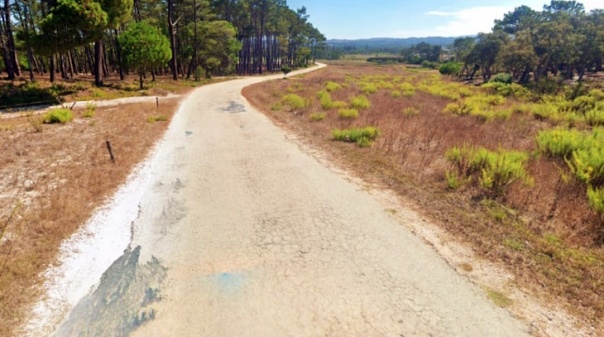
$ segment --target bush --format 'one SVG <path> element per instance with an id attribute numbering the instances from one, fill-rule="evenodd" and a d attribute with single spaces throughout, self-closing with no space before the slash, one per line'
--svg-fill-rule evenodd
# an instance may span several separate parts
<path id="1" fill-rule="evenodd" d="M 403 95 L 402 94 L 401 92 L 397 90 L 393 90 L 391 93 L 391 97 L 394 98 L 399 98 Z"/>
<path id="2" fill-rule="evenodd" d="M 604 110 L 595 108 L 585 113 L 585 118 L 587 122 L 590 126 L 600 126 L 604 125 Z"/>
<path id="3" fill-rule="evenodd" d="M 421 67 L 424 68 L 431 69 L 435 69 L 439 68 L 439 63 L 437 62 L 433 62 L 426 60 L 425 60 L 421 62 Z"/>
<path id="4" fill-rule="evenodd" d="M 44 116 L 43 121 L 48 124 L 59 123 L 63 124 L 69 122 L 73 120 L 73 115 L 71 110 L 64 108 L 57 108 L 59 109 L 54 109 L 50 111 Z"/>
<path id="5" fill-rule="evenodd" d="M 462 64 L 457 62 L 448 62 L 444 64 L 439 68 L 439 72 L 443 75 L 458 76 L 462 68 Z"/>
<path id="6" fill-rule="evenodd" d="M 586 147 L 582 149 L 578 149 L 572 152 L 572 158 L 566 160 L 568 165 L 571 170 L 579 180 L 589 186 L 600 186 L 604 185 L 604 146 L 597 144 L 600 146 L 594 146 Z"/>
<path id="7" fill-rule="evenodd" d="M 379 130 L 375 127 L 370 126 L 363 128 L 357 128 L 341 130 L 337 129 L 332 130 L 332 135 L 334 140 L 346 142 L 356 143 L 359 147 L 366 147 L 370 146 L 372 141 L 379 136 Z"/>
<path id="8" fill-rule="evenodd" d="M 85 109 L 82 113 L 82 117 L 86 118 L 90 118 L 94 117 L 96 109 L 96 105 L 89 103 L 87 104 L 86 105 Z"/>
<path id="9" fill-rule="evenodd" d="M 490 80 L 491 82 L 500 83 L 511 84 L 513 81 L 513 77 L 511 74 L 507 73 L 498 73 Z"/>
<path id="10" fill-rule="evenodd" d="M 403 96 L 408 97 L 413 97 L 415 94 L 415 87 L 410 83 L 402 83 L 399 87 L 402 92 Z"/>
<path id="11" fill-rule="evenodd" d="M 600 214 L 604 213 L 604 190 L 603 188 L 599 188 L 595 189 L 591 187 L 589 187 L 587 191 L 587 194 L 590 207 L 597 213 Z"/>
<path id="12" fill-rule="evenodd" d="M 333 102 L 333 108 L 339 109 L 348 107 L 348 103 L 347 103 L 343 101 L 337 101 Z"/>
<path id="13" fill-rule="evenodd" d="M 352 99 L 350 105 L 352 108 L 360 110 L 366 109 L 370 107 L 370 101 L 364 96 L 357 96 Z"/>
<path id="14" fill-rule="evenodd" d="M 332 109 L 334 104 L 333 103 L 331 96 L 328 91 L 321 91 L 317 93 L 318 98 L 319 96 L 321 106 L 324 110 L 328 110 Z"/>
<path id="15" fill-rule="evenodd" d="M 570 156 L 574 151 L 596 146 L 599 141 L 600 136 L 598 130 L 594 131 L 591 135 L 586 133 L 575 130 L 556 129 L 554 130 L 548 130 L 539 132 L 536 139 L 537 146 L 541 152 L 546 154 L 551 157 L 565 158 Z"/>
<path id="16" fill-rule="evenodd" d="M 419 114 L 419 110 L 417 108 L 413 107 L 406 107 L 408 108 L 404 108 L 402 112 L 404 112 L 402 113 L 407 116 L 411 116 L 418 115 Z"/>
<path id="17" fill-rule="evenodd" d="M 358 117 L 359 115 L 359 111 L 356 109 L 341 109 L 338 111 L 338 115 L 342 118 L 349 119 L 354 119 Z"/>
<path id="18" fill-rule="evenodd" d="M 332 81 L 328 81 L 325 85 L 326 89 L 328 92 L 332 92 L 341 88 L 341 85 L 337 83 Z"/>
<path id="19" fill-rule="evenodd" d="M 499 196 L 504 190 L 506 186 L 519 179 L 526 179 L 528 176 L 526 172 L 526 163 L 528 160 L 528 155 L 524 152 L 500 150 L 496 152 L 488 150 L 484 148 L 465 147 L 455 147 L 446 152 L 445 156 L 447 160 L 455 165 L 459 173 L 469 177 L 474 177 L 478 182 L 480 186 L 491 191 L 494 196 Z M 449 185 L 449 177 L 446 177 L 448 182 Z"/>
<path id="20" fill-rule="evenodd" d="M 366 94 L 372 94 L 377 92 L 378 90 L 377 86 L 375 84 L 371 83 L 362 83 L 361 86 L 361 91 Z"/>
<path id="21" fill-rule="evenodd" d="M 282 100 L 284 104 L 288 105 L 292 110 L 297 110 L 305 108 L 308 106 L 308 102 L 306 100 L 299 96 L 295 94 L 289 94 L 285 96 L 284 96 Z"/>
<path id="22" fill-rule="evenodd" d="M 309 117 L 311 121 L 317 122 L 322 120 L 326 118 L 326 113 L 322 112 L 318 112 L 316 113 L 311 113 Z"/>
<path id="23" fill-rule="evenodd" d="M 461 102 L 454 103 L 450 103 L 445 107 L 444 112 L 452 113 L 457 115 L 464 116 L 469 114 L 473 112 L 474 111 L 474 107 L 470 105 L 469 105 L 463 101 L 459 101 Z"/>

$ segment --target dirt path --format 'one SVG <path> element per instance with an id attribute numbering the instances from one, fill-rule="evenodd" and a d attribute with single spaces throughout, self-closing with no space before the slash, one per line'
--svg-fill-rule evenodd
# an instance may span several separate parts
<path id="1" fill-rule="evenodd" d="M 392 217 L 377 200 L 357 185 L 319 163 L 240 96 L 240 89 L 263 79 L 251 78 L 207 86 L 197 90 L 182 104 L 150 168 L 149 182 L 140 202 L 138 218 L 133 223 L 133 238 L 129 248 L 103 275 L 97 287 L 79 303 L 55 335 L 61 336 L 104 336 L 490 336 L 526 336 L 529 328 L 489 301 L 482 290 L 457 274 L 437 254 Z"/>

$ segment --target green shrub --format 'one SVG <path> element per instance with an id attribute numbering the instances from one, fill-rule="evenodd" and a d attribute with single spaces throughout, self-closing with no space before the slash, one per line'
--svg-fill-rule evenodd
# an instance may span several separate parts
<path id="1" fill-rule="evenodd" d="M 358 128 L 346 129 L 342 130 L 336 129 L 332 130 L 332 135 L 333 139 L 339 141 L 355 143 L 361 147 L 366 147 L 370 146 L 372 141 L 376 139 L 379 135 L 379 130 L 375 127 L 370 126 L 363 128 Z"/>
<path id="2" fill-rule="evenodd" d="M 446 171 L 445 174 L 445 178 L 447 183 L 447 187 L 452 190 L 456 190 L 463 185 L 463 180 L 461 179 L 460 178 L 456 172 L 452 172 Z"/>
<path id="3" fill-rule="evenodd" d="M 604 125 L 604 109 L 599 109 L 595 108 L 590 110 L 585 114 L 585 118 L 587 122 L 590 126 L 600 126 Z"/>
<path id="4" fill-rule="evenodd" d="M 478 182 L 480 186 L 491 191 L 494 196 L 499 196 L 504 190 L 506 186 L 519 179 L 527 179 L 526 166 L 528 159 L 528 155 L 524 152 L 500 150 L 496 152 L 481 148 L 465 147 L 455 147 L 446 152 L 445 156 L 447 160 L 456 166 L 458 173 L 470 177 L 474 177 Z"/>
<path id="5" fill-rule="evenodd" d="M 448 63 L 444 63 L 439 69 L 439 72 L 443 75 L 458 76 L 462 68 L 462 64 L 458 62 L 446 62 Z"/>
<path id="6" fill-rule="evenodd" d="M 361 86 L 361 91 L 366 94 L 373 94 L 377 92 L 378 90 L 377 86 L 375 84 L 371 83 L 362 83 Z"/>
<path id="7" fill-rule="evenodd" d="M 475 107 L 472 106 L 463 101 L 459 101 L 461 102 L 454 103 L 450 103 L 445 107 L 444 112 L 451 113 L 462 116 L 468 115 L 474 111 Z"/>
<path id="8" fill-rule="evenodd" d="M 589 186 L 600 186 L 604 185 L 604 146 L 600 145 L 596 146 L 587 147 L 573 151 L 570 159 L 566 160 L 568 165 L 571 170 L 579 180 Z"/>
<path id="9" fill-rule="evenodd" d="M 504 83 L 500 82 L 489 82 L 482 85 L 481 88 L 486 89 L 493 93 L 506 97 L 514 97 L 520 99 L 528 99 L 531 95 L 530 91 L 524 87 L 518 84 L 513 83 L 509 84 Z"/>
<path id="10" fill-rule="evenodd" d="M 348 108 L 350 109 L 340 109 L 338 112 L 339 117 L 341 118 L 350 119 L 354 119 L 358 117 L 359 115 L 359 111 L 356 109 Z"/>
<path id="11" fill-rule="evenodd" d="M 332 92 L 341 88 L 341 85 L 337 83 L 332 81 L 328 81 L 325 85 L 325 87 L 328 92 Z"/>
<path id="12" fill-rule="evenodd" d="M 513 81 L 513 77 L 511 74 L 507 73 L 499 73 L 495 75 L 490 81 L 494 82 L 499 83 L 511 84 Z"/>
<path id="13" fill-rule="evenodd" d="M 352 108 L 360 110 L 366 109 L 370 107 L 370 101 L 364 96 L 357 96 L 352 99 L 350 105 Z"/>
<path id="14" fill-rule="evenodd" d="M 600 214 L 604 213 L 604 189 L 602 188 L 598 188 L 588 187 L 587 193 L 589 204 L 592 210 L 593 210 L 597 213 Z"/>
<path id="15" fill-rule="evenodd" d="M 397 90 L 393 90 L 391 93 L 391 97 L 394 98 L 400 98 L 402 95 L 401 91 Z"/>
<path id="16" fill-rule="evenodd" d="M 154 116 L 150 116 L 147 118 L 147 122 L 150 123 L 160 122 L 167 121 L 168 119 L 166 116 L 162 115 L 152 115 Z"/>
<path id="17" fill-rule="evenodd" d="M 425 60 L 421 62 L 421 64 L 422 68 L 431 69 L 435 69 L 439 68 L 439 63 L 437 62 L 433 62 L 426 60 Z"/>
<path id="18" fill-rule="evenodd" d="M 555 130 L 547 130 L 539 132 L 536 139 L 537 146 L 541 152 L 551 157 L 557 157 L 562 158 L 569 157 L 574 151 L 590 147 L 596 146 L 600 137 L 598 130 L 594 131 L 591 135 L 577 130 L 553 129 Z"/>
<path id="19" fill-rule="evenodd" d="M 289 94 L 285 96 L 284 96 L 282 100 L 284 104 L 288 105 L 292 110 L 299 110 L 307 107 L 308 106 L 308 102 L 303 98 L 295 94 Z"/>
<path id="20" fill-rule="evenodd" d="M 44 114 L 43 122 L 48 124 L 59 123 L 63 124 L 69 122 L 73 120 L 73 115 L 71 110 L 70 109 L 62 108 L 57 108 L 59 109 L 54 109 L 50 111 L 45 115 Z"/>
<path id="21" fill-rule="evenodd" d="M 95 105 L 91 103 L 87 103 L 85 109 L 82 113 L 82 117 L 87 118 L 91 118 L 95 116 L 96 109 L 96 105 Z"/>
<path id="22" fill-rule="evenodd" d="M 332 109 L 334 104 L 333 103 L 331 96 L 328 91 L 321 91 L 317 93 L 318 98 L 319 96 L 321 106 L 324 110 L 328 110 Z"/>
<path id="23" fill-rule="evenodd" d="M 404 96 L 407 97 L 412 97 L 416 94 L 415 93 L 416 88 L 410 83 L 405 83 L 407 82 L 400 84 L 399 88 Z"/>
<path id="24" fill-rule="evenodd" d="M 322 112 L 317 112 L 315 113 L 311 113 L 309 117 L 311 121 L 317 122 L 322 120 L 326 118 L 326 113 Z"/>
<path id="25" fill-rule="evenodd" d="M 343 101 L 337 101 L 333 102 L 333 108 L 339 109 L 348 107 L 348 103 L 347 103 Z"/>
<path id="26" fill-rule="evenodd" d="M 276 103 L 271 106 L 271 111 L 281 111 L 283 108 L 283 104 L 280 102 Z"/>

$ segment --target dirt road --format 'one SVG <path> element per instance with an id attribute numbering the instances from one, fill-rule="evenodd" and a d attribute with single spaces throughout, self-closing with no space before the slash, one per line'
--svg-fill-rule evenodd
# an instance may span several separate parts
<path id="1" fill-rule="evenodd" d="M 250 78 L 207 86 L 196 90 L 184 103 L 175 117 L 152 165 L 150 181 L 139 205 L 139 217 L 134 221 L 130 248 L 104 274 L 98 286 L 76 306 L 54 336 L 455 336 L 527 336 L 527 327 L 490 302 L 481 289 L 458 275 L 437 254 L 392 217 L 381 204 L 359 186 L 321 164 L 260 113 L 250 107 L 240 94 L 241 89 L 262 79 Z"/>

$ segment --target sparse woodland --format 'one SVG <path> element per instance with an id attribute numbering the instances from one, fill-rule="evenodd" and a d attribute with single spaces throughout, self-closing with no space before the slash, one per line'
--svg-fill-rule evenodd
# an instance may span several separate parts
<path id="1" fill-rule="evenodd" d="M 0 75 L 10 80 L 28 78 L 32 81 L 42 74 L 49 74 L 52 83 L 58 75 L 65 80 L 80 74 L 94 74 L 96 86 L 102 85 L 104 76 L 117 75 L 122 79 L 129 73 L 145 75 L 170 74 L 173 79 L 209 77 L 216 74 L 258 74 L 280 70 L 282 66 L 296 67 L 307 66 L 325 39 L 323 35 L 307 21 L 308 17 L 305 7 L 295 10 L 290 9 L 284 0 L 89 0 L 4 0 L 0 5 Z M 132 55 L 134 49 L 126 47 L 132 36 L 121 37 L 129 27 L 140 22 L 153 27 L 156 31 L 138 29 L 138 34 L 152 34 L 159 35 L 145 40 L 158 42 L 164 37 L 168 41 L 142 55 Z"/>

